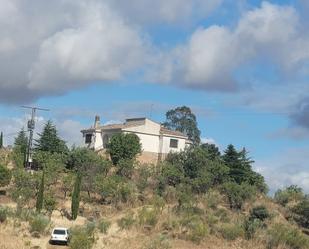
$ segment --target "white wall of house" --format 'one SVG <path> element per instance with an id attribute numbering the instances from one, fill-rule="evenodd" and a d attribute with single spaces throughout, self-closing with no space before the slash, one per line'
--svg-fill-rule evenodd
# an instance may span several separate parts
<path id="1" fill-rule="evenodd" d="M 183 138 L 174 137 L 170 136 L 163 136 L 163 140 L 162 153 L 167 154 L 170 152 L 179 152 L 185 149 L 186 146 L 185 143 L 186 140 Z M 178 140 L 178 144 L 177 148 L 171 148 L 170 145 L 170 140 L 173 139 Z"/>
<path id="2" fill-rule="evenodd" d="M 145 119 L 145 124 L 138 124 L 135 126 L 128 126 L 123 129 L 117 129 L 105 130 L 97 129 L 91 134 L 95 135 L 92 137 L 93 141 L 88 146 L 97 150 L 106 149 L 106 144 L 113 135 L 120 132 L 127 133 L 132 133 L 136 134 L 139 138 L 142 145 L 142 150 L 145 152 L 160 153 L 167 154 L 172 151 L 177 152 L 184 150 L 186 146 L 186 140 L 184 137 L 171 135 L 167 134 L 160 134 L 161 125 L 148 119 Z M 177 148 L 171 148 L 171 139 L 177 140 Z M 137 121 L 133 120 L 132 124 Z M 130 121 L 126 123 L 130 124 Z"/>

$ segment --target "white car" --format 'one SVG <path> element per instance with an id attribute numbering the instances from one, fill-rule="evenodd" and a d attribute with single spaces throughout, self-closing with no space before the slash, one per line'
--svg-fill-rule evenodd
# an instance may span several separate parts
<path id="1" fill-rule="evenodd" d="M 53 229 L 51 236 L 50 242 L 51 244 L 56 243 L 63 243 L 68 244 L 70 238 L 69 231 L 67 228 L 59 227 L 57 227 Z"/>

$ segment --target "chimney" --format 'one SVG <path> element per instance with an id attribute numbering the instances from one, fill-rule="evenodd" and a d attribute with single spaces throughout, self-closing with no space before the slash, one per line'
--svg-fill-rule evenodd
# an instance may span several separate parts
<path id="1" fill-rule="evenodd" d="M 96 115 L 95 118 L 94 128 L 98 128 L 100 125 L 100 116 Z"/>

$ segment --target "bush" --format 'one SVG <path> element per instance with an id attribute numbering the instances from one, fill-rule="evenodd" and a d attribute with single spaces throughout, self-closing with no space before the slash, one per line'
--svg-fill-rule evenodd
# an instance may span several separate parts
<path id="1" fill-rule="evenodd" d="M 294 207 L 292 208 L 292 212 L 294 213 L 293 217 L 296 222 L 300 225 L 305 228 L 309 228 L 309 197 L 305 198 Z"/>
<path id="2" fill-rule="evenodd" d="M 2 187 L 6 186 L 10 183 L 12 175 L 10 170 L 6 167 L 4 167 L 4 166 L 0 164 L 0 187 Z"/>
<path id="3" fill-rule="evenodd" d="M 224 225 L 223 223 L 219 229 L 219 231 L 224 239 L 229 240 L 234 240 L 238 238 L 239 237 L 243 236 L 243 228 L 242 230 L 241 226 L 232 224 L 225 223 Z"/>
<path id="4" fill-rule="evenodd" d="M 137 135 L 130 133 L 125 134 L 121 133 L 112 136 L 107 146 L 112 161 L 114 165 L 119 165 L 117 164 L 121 161 L 119 160 L 127 160 L 125 159 L 131 160 L 135 158 L 141 151 L 141 146 L 139 138 Z"/>
<path id="5" fill-rule="evenodd" d="M 263 226 L 262 222 L 258 219 L 245 219 L 243 225 L 243 226 L 245 237 L 248 240 L 253 238 L 255 233 L 256 233 L 257 229 L 261 228 Z"/>
<path id="6" fill-rule="evenodd" d="M 130 159 L 120 159 L 117 165 L 117 174 L 124 177 L 131 178 L 132 174 L 133 174 L 134 166 L 134 160 Z"/>
<path id="7" fill-rule="evenodd" d="M 263 222 L 265 220 L 271 217 L 267 209 L 264 205 L 259 205 L 261 206 L 257 206 L 250 210 L 250 213 L 249 220 L 253 220 L 257 219 Z"/>
<path id="8" fill-rule="evenodd" d="M 208 233 L 208 227 L 204 221 L 197 215 L 188 215 L 180 220 L 180 224 L 187 229 L 187 231 L 184 238 L 194 242 L 198 244 L 199 243 L 203 240 Z"/>
<path id="9" fill-rule="evenodd" d="M 94 237 L 94 233 L 93 235 L 94 230 L 86 227 L 74 227 L 71 231 L 71 239 L 69 245 L 70 248 L 73 249 L 91 249 L 93 246 L 95 240 Z"/>
<path id="10" fill-rule="evenodd" d="M 30 232 L 36 232 L 40 234 L 44 234 L 49 224 L 50 224 L 50 220 L 46 217 L 42 215 L 36 215 L 31 218 L 29 222 L 30 226 Z"/>
<path id="11" fill-rule="evenodd" d="M 269 237 L 268 238 L 267 245 L 267 249 L 277 248 L 278 246 L 283 245 L 281 246 L 286 246 L 291 249 L 302 249 L 309 248 L 309 240 L 307 236 L 301 233 L 298 229 L 281 224 L 275 224 L 268 232 Z"/>
<path id="12" fill-rule="evenodd" d="M 149 242 L 148 242 L 144 248 L 145 249 L 167 249 L 171 248 L 171 246 L 169 242 L 167 237 L 163 235 L 160 235 L 156 237 Z"/>
<path id="13" fill-rule="evenodd" d="M 8 210 L 4 208 L 0 208 L 0 223 L 2 223 L 6 221 L 8 214 Z"/>
<path id="14" fill-rule="evenodd" d="M 280 189 L 275 193 L 274 198 L 275 202 L 276 202 L 281 205 L 284 206 L 289 202 L 294 200 L 295 201 L 301 200 L 303 198 L 303 194 L 302 189 L 296 186 L 296 185 L 292 185 L 283 190 Z"/>
<path id="15" fill-rule="evenodd" d="M 98 228 L 101 233 L 106 234 L 107 234 L 109 227 L 110 229 L 111 223 L 111 222 L 107 220 L 103 219 L 100 219 L 97 225 Z"/>
<path id="16" fill-rule="evenodd" d="M 140 225 L 148 226 L 153 228 L 157 223 L 158 221 L 158 210 L 153 208 L 145 207 L 143 207 L 138 213 L 138 220 Z"/>
<path id="17" fill-rule="evenodd" d="M 234 182 L 228 182 L 223 185 L 223 191 L 227 196 L 229 203 L 231 209 L 241 209 L 244 202 L 247 200 L 252 198 L 255 192 L 255 187 L 247 184 L 247 183 L 238 184 Z"/>
<path id="18" fill-rule="evenodd" d="M 220 201 L 221 197 L 220 193 L 218 193 L 218 192 L 214 190 L 211 190 L 207 192 L 204 196 L 203 200 L 205 204 L 208 208 L 215 209 L 216 209 Z"/>
<path id="19" fill-rule="evenodd" d="M 131 229 L 131 228 L 135 223 L 134 214 L 132 213 L 128 213 L 128 214 L 117 221 L 117 223 L 121 230 L 127 230 Z"/>
<path id="20" fill-rule="evenodd" d="M 142 193 L 144 192 L 147 187 L 148 183 L 148 180 L 151 175 L 152 175 L 153 171 L 150 165 L 144 164 L 146 165 L 141 165 L 137 170 L 138 175 L 136 183 L 136 186 L 139 192 Z"/>

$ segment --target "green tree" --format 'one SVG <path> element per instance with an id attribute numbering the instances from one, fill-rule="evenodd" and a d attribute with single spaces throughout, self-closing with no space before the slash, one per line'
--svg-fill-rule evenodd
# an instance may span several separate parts
<path id="1" fill-rule="evenodd" d="M 243 182 L 245 182 L 249 172 L 251 171 L 251 167 L 250 163 L 251 161 L 245 156 L 247 155 L 246 151 L 238 152 L 232 144 L 230 144 L 224 152 L 223 159 L 225 163 L 230 169 L 230 175 L 231 179 L 235 181 L 236 183 L 240 184 Z"/>
<path id="2" fill-rule="evenodd" d="M 91 192 L 94 192 L 95 186 L 95 177 L 98 175 L 106 176 L 108 172 L 111 167 L 111 162 L 103 158 L 93 151 L 86 148 L 75 148 L 70 152 L 67 164 L 67 168 L 74 170 L 82 175 L 83 180 L 81 184 L 81 189 L 87 192 L 89 197 Z"/>
<path id="3" fill-rule="evenodd" d="M 71 210 L 72 214 L 72 218 L 74 221 L 77 217 L 79 209 L 80 195 L 81 186 L 82 178 L 82 174 L 79 172 L 78 172 L 76 177 L 74 186 L 72 196 Z"/>
<path id="4" fill-rule="evenodd" d="M 120 160 L 133 160 L 140 153 L 142 149 L 139 138 L 137 135 L 130 133 L 125 134 L 121 133 L 119 133 L 112 136 L 107 146 L 108 147 L 108 151 L 111 157 L 111 159 L 114 165 L 118 164 Z"/>
<path id="5" fill-rule="evenodd" d="M 28 146 L 28 138 L 24 129 L 25 128 L 22 128 L 15 139 L 14 144 L 12 156 L 14 162 L 17 167 L 23 167 L 25 162 L 26 155 Z"/>
<path id="6" fill-rule="evenodd" d="M 8 185 L 10 183 L 12 175 L 10 170 L 4 166 L 0 164 L 0 187 L 4 187 Z"/>
<path id="7" fill-rule="evenodd" d="M 221 155 L 219 148 L 216 145 L 212 144 L 205 143 L 201 145 L 201 149 L 202 148 L 207 151 L 208 155 L 209 153 L 209 158 L 212 160 L 219 159 Z"/>
<path id="8" fill-rule="evenodd" d="M 179 131 L 187 135 L 189 139 L 193 141 L 194 144 L 199 144 L 200 142 L 200 131 L 198 128 L 196 117 L 189 107 L 185 106 L 181 106 L 183 107 L 178 107 L 174 109 L 172 109 L 166 112 L 166 120 L 163 124 L 166 128 L 174 130 Z"/>
<path id="9" fill-rule="evenodd" d="M 3 148 L 3 132 L 1 132 L 0 135 L 0 149 Z"/>
<path id="10" fill-rule="evenodd" d="M 63 140 L 59 137 L 58 132 L 55 125 L 49 120 L 45 125 L 42 132 L 42 133 L 37 134 L 39 135 L 39 139 L 35 140 L 35 147 L 37 151 L 44 151 L 52 153 L 68 153 L 68 149 L 64 140 Z"/>
<path id="11" fill-rule="evenodd" d="M 38 193 L 36 203 L 36 211 L 39 212 L 41 211 L 43 207 L 44 197 L 44 186 L 45 172 L 43 168 L 42 176 L 40 184 Z"/>

